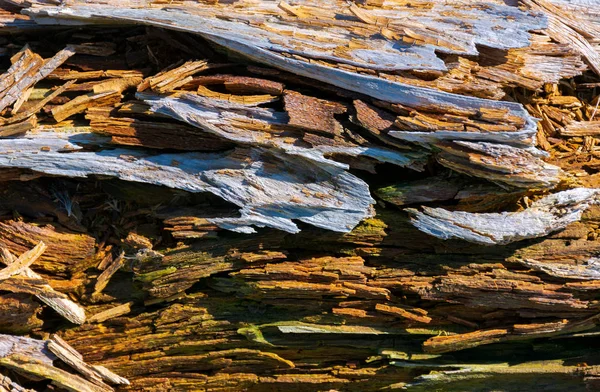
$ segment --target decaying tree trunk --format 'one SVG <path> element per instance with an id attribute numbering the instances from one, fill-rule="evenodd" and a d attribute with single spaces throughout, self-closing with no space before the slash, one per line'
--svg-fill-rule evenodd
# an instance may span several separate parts
<path id="1" fill-rule="evenodd" d="M 296 1 L 0 0 L 0 134 L 0 391 L 273 391 L 368 391 L 402 389 L 413 391 L 600 391 L 598 340 L 600 276 L 600 111 L 600 6 L 591 0 L 447 1 Z"/>

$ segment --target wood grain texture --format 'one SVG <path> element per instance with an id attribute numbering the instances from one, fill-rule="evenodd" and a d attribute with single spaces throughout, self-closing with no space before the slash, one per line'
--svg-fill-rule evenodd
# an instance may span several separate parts
<path id="1" fill-rule="evenodd" d="M 167 391 L 263 391 L 500 390 L 581 391 L 598 389 L 598 256 L 600 252 L 600 145 L 596 135 L 600 80 L 592 67 L 598 41 L 598 12 L 588 0 L 472 1 L 332 0 L 205 2 L 186 0 L 78 1 L 0 0 L 1 44 L 6 71 L 0 76 L 0 92 L 14 91 L 0 114 L 0 232 L 3 264 L 0 299 L 0 363 L 0 390 Z M 26 256 L 41 240 L 48 247 L 34 262 Z"/>

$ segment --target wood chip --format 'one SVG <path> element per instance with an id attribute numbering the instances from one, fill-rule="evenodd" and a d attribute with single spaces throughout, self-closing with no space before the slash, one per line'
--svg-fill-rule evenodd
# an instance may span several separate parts
<path id="1" fill-rule="evenodd" d="M 75 53 L 72 49 L 66 48 L 59 52 L 53 57 L 43 62 L 40 59 L 38 55 L 33 55 L 29 49 L 26 49 L 17 62 L 2 76 L 3 80 L 9 80 L 12 78 L 14 81 L 12 85 L 6 87 L 0 94 L 0 111 L 17 101 L 20 96 L 28 89 L 46 77 Z M 30 65 L 23 70 L 17 71 L 19 63 L 26 60 L 24 59 L 28 59 Z"/>
<path id="2" fill-rule="evenodd" d="M 32 264 L 37 260 L 46 249 L 47 247 L 42 241 L 32 249 L 24 253 L 6 267 L 0 271 L 0 280 L 4 280 L 10 278 L 11 276 L 23 273 Z"/>
<path id="3" fill-rule="evenodd" d="M 60 122 L 76 114 L 84 111 L 90 107 L 112 105 L 118 103 L 121 99 L 121 93 L 118 91 L 106 91 L 108 92 L 97 93 L 91 93 L 77 97 L 63 105 L 56 107 L 52 109 L 52 115 L 57 122 Z"/>
<path id="4" fill-rule="evenodd" d="M 121 252 L 117 258 L 109 265 L 106 268 L 98 277 L 94 287 L 94 296 L 102 292 L 109 282 L 111 277 L 122 267 L 125 262 L 125 253 Z"/>
<path id="5" fill-rule="evenodd" d="M 38 298 L 72 323 L 79 324 L 83 324 L 86 319 L 85 312 L 83 308 L 72 301 L 64 294 L 56 291 L 48 284 L 43 283 L 38 293 L 35 289 L 34 292 Z M 10 267 L 16 263 L 18 259 L 13 255 L 6 248 L 2 248 L 2 261 Z M 23 268 L 20 272 L 27 278 L 44 281 L 41 276 L 28 268 Z"/>

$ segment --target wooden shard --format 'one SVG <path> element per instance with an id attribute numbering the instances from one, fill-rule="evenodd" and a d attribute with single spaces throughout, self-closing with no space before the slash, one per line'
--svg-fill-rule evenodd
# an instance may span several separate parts
<path id="1" fill-rule="evenodd" d="M 542 271 L 550 275 L 558 277 L 580 280 L 598 280 L 600 277 L 600 271 L 598 267 L 600 260 L 592 257 L 580 265 L 576 264 L 560 264 L 546 263 L 531 259 L 520 260 L 523 264 L 536 270 Z"/>
<path id="2" fill-rule="evenodd" d="M 16 141 L 19 145 L 19 158 L 15 161 L 7 155 L 0 155 L 0 166 L 29 168 L 42 173 L 72 177 L 84 177 L 90 175 L 113 176 L 124 180 L 163 185 L 192 192 L 211 192 L 240 207 L 241 218 L 214 218 L 212 222 L 226 229 L 244 232 L 253 232 L 252 225 L 260 227 L 269 226 L 292 232 L 300 230 L 291 220 L 296 218 L 314 225 L 344 232 L 350 231 L 360 220 L 371 215 L 372 200 L 365 182 L 335 166 L 323 168 L 308 160 L 289 158 L 280 154 L 260 149 L 240 149 L 225 153 L 213 154 L 191 153 L 169 154 L 149 154 L 128 150 L 117 149 L 100 152 L 78 152 L 82 147 L 76 144 L 79 139 L 85 144 L 95 141 L 84 134 L 66 136 L 59 134 L 50 133 L 11 141 L 4 146 L 9 149 Z M 246 166 L 242 164 L 247 157 L 263 164 L 259 166 Z M 253 191 L 249 194 L 241 184 L 252 183 Z M 295 161 L 293 172 L 286 169 Z M 322 178 L 328 178 L 330 182 L 323 182 Z"/>
<path id="3" fill-rule="evenodd" d="M 3 110 L 12 104 L 16 102 L 20 95 L 38 82 L 46 77 L 69 58 L 75 54 L 73 50 L 69 48 L 64 49 L 51 58 L 45 61 L 39 56 L 33 53 L 27 47 L 16 57 L 12 59 L 13 64 L 9 70 L 2 77 L 2 84 L 0 84 L 0 110 Z"/>
<path id="4" fill-rule="evenodd" d="M 100 312 L 92 315 L 86 320 L 90 323 L 103 322 L 112 318 L 119 317 L 127 314 L 131 311 L 131 307 L 133 304 L 133 302 L 128 302 L 128 303 L 117 306 Z"/>
<path id="5" fill-rule="evenodd" d="M 79 96 L 65 104 L 52 109 L 52 115 L 57 122 L 60 122 L 75 114 L 83 112 L 90 106 L 102 106 L 111 105 L 119 102 L 121 98 L 121 95 L 119 91 L 106 91 L 108 92 L 95 93 Z"/>
<path id="6" fill-rule="evenodd" d="M 111 143 L 120 145 L 139 146 L 150 148 L 202 151 L 221 151 L 232 147 L 231 143 L 215 137 L 185 124 L 168 123 L 137 118 L 114 116 L 114 110 L 108 107 L 87 107 L 85 118 L 90 121 L 90 127 L 96 133 L 111 136 Z"/>
<path id="7" fill-rule="evenodd" d="M 569 122 L 563 129 L 559 129 L 559 133 L 563 136 L 571 137 L 578 136 L 600 136 L 600 121 L 583 121 L 581 122 Z"/>
<path id="8" fill-rule="evenodd" d="M 233 94 L 243 95 L 254 94 L 265 94 L 277 96 L 282 96 L 285 84 L 271 80 L 252 77 L 224 74 L 219 74 L 217 75 L 196 76 L 190 84 L 201 86 L 207 86 L 222 85 L 229 92 Z"/>
<path id="9" fill-rule="evenodd" d="M 284 97 L 285 109 L 290 118 L 288 122 L 289 125 L 318 132 L 323 132 L 335 135 L 342 134 L 342 126 L 333 118 L 337 114 L 343 114 L 347 109 L 342 105 L 336 103 L 305 96 L 293 91 L 286 91 Z"/>
<path id="10" fill-rule="evenodd" d="M 48 348 L 54 355 L 79 373 L 88 380 L 96 384 L 103 386 L 108 390 L 113 390 L 103 383 L 108 382 L 112 384 L 121 385 L 130 385 L 128 380 L 113 373 L 106 368 L 99 366 L 91 366 L 84 362 L 80 353 L 79 353 L 65 341 L 57 335 L 52 335 L 48 342 Z"/>
<path id="11" fill-rule="evenodd" d="M 48 284 L 43 284 L 40 288 L 36 295 L 41 301 L 53 309 L 69 321 L 76 324 L 83 324 L 86 319 L 85 310 L 80 306 L 71 300 L 64 294 L 56 291 Z M 18 260 L 8 249 L 2 247 L 2 261 L 10 267 L 14 265 L 18 265 L 19 260 L 31 260 L 33 257 L 22 257 L 28 253 L 24 253 Z M 41 276 L 25 266 L 19 273 L 27 278 L 39 280 L 44 280 Z M 41 241 L 38 247 L 44 243 Z"/>
<path id="12" fill-rule="evenodd" d="M 575 18 L 555 4 L 551 1 L 543 0 L 528 0 L 523 2 L 532 9 L 544 12 L 548 18 L 548 31 L 551 37 L 559 42 L 569 44 L 579 52 L 586 60 L 591 69 L 600 75 L 600 54 L 588 40 L 596 38 L 600 32 L 600 28 L 592 23 Z"/>
<path id="13" fill-rule="evenodd" d="M 36 379 L 50 379 L 55 386 L 69 390 L 92 392 L 113 391 L 111 387 L 103 382 L 97 371 L 90 367 L 82 361 L 80 354 L 61 339 L 56 337 L 48 341 L 23 338 L 7 335 L 0 335 L 0 365 L 18 371 L 26 377 Z M 82 374 L 83 378 L 54 366 L 53 363 L 56 358 L 60 359 L 75 370 Z"/>
<path id="14" fill-rule="evenodd" d="M 35 129 L 37 125 L 37 118 L 32 115 L 29 119 L 22 122 L 8 125 L 0 126 L 0 137 L 6 137 L 24 134 L 28 131 Z"/>
<path id="15" fill-rule="evenodd" d="M 336 154 L 357 157 L 365 157 L 402 166 L 407 166 L 421 171 L 425 155 L 422 151 L 403 153 L 376 146 L 362 146 L 351 143 L 340 143 L 330 142 L 326 144 L 321 140 L 316 141 L 312 147 L 297 142 L 298 134 L 287 126 L 285 114 L 274 110 L 259 108 L 252 108 L 228 101 L 210 100 L 197 95 L 185 94 L 177 98 L 138 94 L 139 97 L 149 104 L 154 112 L 186 122 L 191 125 L 230 141 L 240 143 L 244 145 L 254 145 L 264 147 L 274 147 L 291 155 L 298 155 L 314 161 L 346 168 L 346 165 L 337 163 L 326 156 Z"/>
<path id="16" fill-rule="evenodd" d="M 46 245 L 41 241 L 36 247 L 27 252 L 24 253 L 6 267 L 0 271 L 0 280 L 4 280 L 9 278 L 13 275 L 20 274 L 38 259 L 41 255 L 46 249 Z"/>
<path id="17" fill-rule="evenodd" d="M 413 209 L 407 210 L 413 217 L 412 223 L 420 230 L 442 239 L 458 238 L 471 242 L 487 245 L 506 244 L 524 239 L 541 237 L 555 231 L 563 229 L 568 225 L 581 219 L 583 211 L 591 204 L 598 203 L 599 190 L 595 189 L 577 188 L 548 196 L 533 203 L 530 208 L 520 212 L 505 212 L 500 214 L 494 213 L 480 214 L 457 211 L 453 212 L 438 208 L 423 207 L 423 213 Z"/>
<path id="18" fill-rule="evenodd" d="M 539 156 L 541 152 L 534 150 L 526 150 L 507 145 L 482 142 L 474 142 L 458 141 L 435 144 L 441 151 L 436 157 L 439 163 L 455 171 L 468 175 L 483 178 L 495 182 L 522 188 L 553 188 L 561 181 L 562 172 L 559 167 L 546 163 Z"/>
<path id="19" fill-rule="evenodd" d="M 207 61 L 196 61 L 194 62 L 188 62 L 178 67 L 164 71 L 152 77 L 145 79 L 138 87 L 138 91 L 143 91 L 147 89 L 151 89 L 159 93 L 163 93 L 171 91 L 191 81 L 191 76 L 207 68 Z"/>
<path id="20" fill-rule="evenodd" d="M 65 92 L 68 88 L 74 84 L 74 81 L 70 81 L 59 87 L 46 96 L 34 105 L 28 108 L 24 111 L 18 114 L 7 119 L 2 119 L 11 125 L 12 123 L 14 128 L 16 125 L 23 126 L 24 124 L 28 124 L 26 131 L 32 130 L 36 127 L 37 123 L 37 119 L 34 115 L 37 113 L 52 100 L 57 97 L 61 94 Z M 20 121 L 24 121 L 20 124 L 13 124 Z M 29 120 L 25 119 L 29 118 Z"/>
<path id="21" fill-rule="evenodd" d="M 94 293 L 92 294 L 97 294 L 101 293 L 108 283 L 110 279 L 123 265 L 125 261 L 124 257 L 125 255 L 123 251 L 115 260 L 113 260 L 111 264 L 107 266 L 97 280 L 94 287 Z"/>

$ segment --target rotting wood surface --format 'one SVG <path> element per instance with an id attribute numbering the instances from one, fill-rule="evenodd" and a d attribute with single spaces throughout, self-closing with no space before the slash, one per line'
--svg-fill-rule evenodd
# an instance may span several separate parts
<path id="1" fill-rule="evenodd" d="M 7 1 L 0 1 L 1 46 L 0 105 L 0 314 L 0 390 L 142 391 L 201 390 L 456 390 L 598 390 L 600 381 L 597 365 L 600 232 L 599 77 L 600 8 L 588 0 L 523 0 L 518 8 L 503 1 L 310 1 L 207 2 L 185 1 Z"/>

